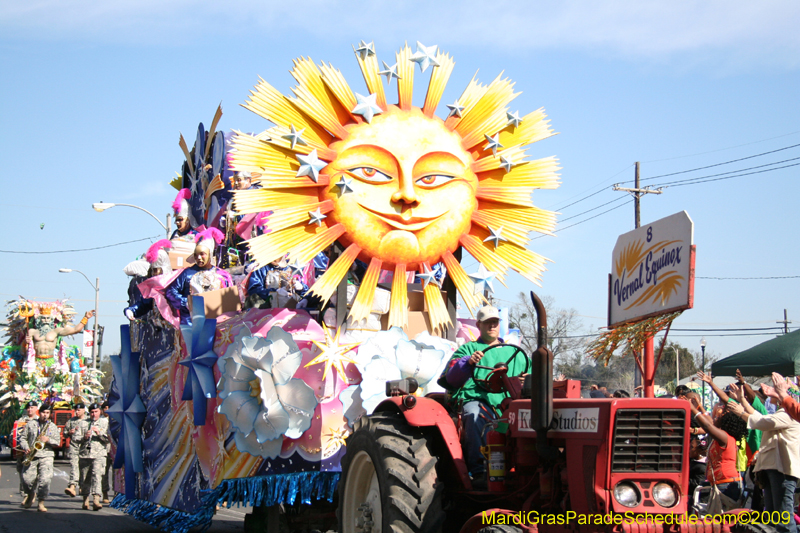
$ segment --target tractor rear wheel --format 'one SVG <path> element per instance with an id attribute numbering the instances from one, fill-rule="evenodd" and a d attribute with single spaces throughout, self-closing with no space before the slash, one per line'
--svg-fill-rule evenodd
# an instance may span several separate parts
<path id="1" fill-rule="evenodd" d="M 437 458 L 430 453 L 428 440 L 421 429 L 409 426 L 400 415 L 377 414 L 358 420 L 355 431 L 347 440 L 346 454 L 342 460 L 342 475 L 339 485 L 339 533 L 434 533 L 440 531 L 445 517 L 442 507 L 442 485 L 438 480 L 436 469 Z"/>

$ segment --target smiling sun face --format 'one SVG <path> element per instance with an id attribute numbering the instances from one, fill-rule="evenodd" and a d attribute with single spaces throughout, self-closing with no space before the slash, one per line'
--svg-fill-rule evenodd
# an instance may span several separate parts
<path id="1" fill-rule="evenodd" d="M 333 223 L 340 222 L 346 230 L 340 240 L 344 245 L 357 244 L 361 249 L 360 256 L 368 262 L 373 257 L 381 258 L 384 269 L 394 269 L 396 264 L 405 264 L 408 269 L 419 270 L 424 263 L 435 264 L 444 253 L 456 251 L 460 237 L 470 229 L 472 212 L 478 207 L 475 193 L 479 181 L 471 169 L 471 156 L 461 147 L 460 138 L 441 123 L 427 118 L 417 109 L 403 111 L 392 105 L 385 114 L 373 118 L 372 123 L 352 125 L 348 139 L 330 145 L 338 154 L 325 170 L 333 177 L 331 186 L 325 190 L 324 198 L 333 201 L 333 209 L 328 215 Z M 344 193 L 335 184 L 339 176 L 352 179 L 352 192 Z"/>
<path id="2" fill-rule="evenodd" d="M 367 86 L 368 96 L 353 93 L 340 71 L 327 64 L 316 65 L 309 59 L 296 59 L 292 73 L 298 83 L 288 98 L 261 79 L 244 106 L 277 125 L 256 136 L 237 132 L 231 158 L 234 169 L 259 173 L 261 188 L 234 192 L 235 209 L 241 213 L 269 212 L 266 233 L 248 241 L 251 255 L 262 265 L 288 254 L 290 262 L 306 263 L 337 241 L 345 249 L 310 290 L 326 302 L 357 258 L 369 264 L 349 315 L 358 321 L 369 313 L 379 277 L 384 269 L 393 273 L 389 326 L 403 326 L 407 319 L 407 272 L 427 273 L 434 264 L 442 262 L 467 307 L 473 310 L 484 299 L 453 253 L 462 246 L 502 283 L 510 268 L 537 284 L 547 260 L 527 248 L 529 232 L 552 233 L 556 214 L 534 206 L 531 199 L 534 189 L 558 187 L 557 160 L 551 157 L 526 162 L 525 146 L 553 135 L 542 109 L 521 117 L 506 106 L 517 96 L 510 81 L 499 77 L 486 86 L 473 79 L 443 120 L 434 114 L 455 64 L 450 56 L 419 44 L 416 55 L 406 46 L 396 54 L 396 65 L 380 70 L 375 52 L 360 47 L 356 55 Z M 449 316 L 437 286 L 427 283 L 423 292 L 433 328 L 440 329 L 449 324 Z M 412 104 L 415 64 L 433 67 L 424 104 L 420 109 Z M 398 104 L 388 104 L 381 74 L 396 80 Z"/>

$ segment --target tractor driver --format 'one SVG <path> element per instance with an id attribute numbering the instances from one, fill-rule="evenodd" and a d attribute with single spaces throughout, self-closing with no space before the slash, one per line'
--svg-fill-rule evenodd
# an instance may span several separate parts
<path id="1" fill-rule="evenodd" d="M 457 349 L 447 365 L 438 383 L 450 391 L 454 400 L 462 404 L 460 411 L 463 423 L 464 446 L 467 466 L 473 481 L 474 488 L 480 490 L 486 487 L 486 469 L 480 449 L 485 443 L 486 431 L 484 426 L 497 418 L 499 406 L 507 396 L 506 392 L 491 393 L 474 380 L 475 365 L 494 368 L 496 364 L 509 362 L 508 376 L 522 376 L 528 367 L 527 358 L 517 354 L 517 348 L 510 346 L 503 346 L 486 351 L 489 347 L 504 343 L 499 337 L 499 314 L 497 309 L 488 305 L 481 308 L 477 314 L 477 326 L 481 335 L 478 340 L 466 343 Z M 484 377 L 489 372 L 483 370 Z"/>

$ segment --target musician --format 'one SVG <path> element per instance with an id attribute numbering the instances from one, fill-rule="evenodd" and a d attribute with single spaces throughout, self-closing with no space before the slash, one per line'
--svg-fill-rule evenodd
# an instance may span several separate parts
<path id="1" fill-rule="evenodd" d="M 43 404 L 39 409 L 39 418 L 34 422 L 27 423 L 20 442 L 20 446 L 26 453 L 26 462 L 30 459 L 28 464 L 23 468 L 23 480 L 26 497 L 22 504 L 23 508 L 30 508 L 33 502 L 35 490 L 38 497 L 38 512 L 47 512 L 44 502 L 48 497 L 51 480 L 53 475 L 54 447 L 60 445 L 60 438 L 58 427 L 50 420 L 51 408 L 50 404 Z M 38 481 L 38 489 L 35 487 Z"/>
<path id="2" fill-rule="evenodd" d="M 82 481 L 81 492 L 84 498 L 83 509 L 89 510 L 89 499 L 93 498 L 92 507 L 95 511 L 102 509 L 101 495 L 102 491 L 102 477 L 104 473 L 107 453 L 106 446 L 109 441 L 108 434 L 108 418 L 103 418 L 100 405 L 93 402 L 89 407 L 89 419 L 81 422 L 84 429 L 79 451 L 79 461 Z"/>
<path id="3" fill-rule="evenodd" d="M 75 414 L 67 423 L 64 428 L 70 440 L 68 452 L 68 457 L 70 461 L 70 474 L 68 486 L 65 490 L 66 494 L 72 497 L 77 495 L 76 486 L 79 489 L 82 484 L 80 479 L 79 458 L 79 450 L 82 439 L 82 426 L 81 422 L 85 419 L 85 404 L 80 402 L 74 405 Z"/>
<path id="4" fill-rule="evenodd" d="M 106 446 L 107 455 L 106 458 L 106 462 L 102 479 L 102 502 L 105 504 L 109 504 L 109 476 L 112 464 L 113 464 L 113 457 L 111 453 L 111 442 L 110 431 L 109 434 L 109 441 Z M 102 417 L 106 419 L 107 422 L 110 422 L 108 411 L 110 404 L 107 400 L 102 403 Z"/>
<path id="5" fill-rule="evenodd" d="M 19 445 L 25 425 L 29 422 L 35 421 L 38 419 L 37 412 L 38 402 L 31 400 L 25 405 L 25 413 L 17 422 L 17 447 Z M 25 494 L 24 485 L 22 476 L 24 455 L 19 455 L 17 458 L 17 464 L 16 466 L 19 477 L 19 491 L 24 498 Z"/>

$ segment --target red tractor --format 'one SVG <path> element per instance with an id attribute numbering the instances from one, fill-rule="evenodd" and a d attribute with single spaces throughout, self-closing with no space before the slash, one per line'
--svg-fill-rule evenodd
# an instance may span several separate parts
<path id="1" fill-rule="evenodd" d="M 361 417 L 347 443 L 339 486 L 338 507 L 339 533 L 459 532 L 568 531 L 676 532 L 729 530 L 728 526 L 688 522 L 688 462 L 690 410 L 685 400 L 642 398 L 580 399 L 578 381 L 553 382 L 553 354 L 547 347 L 546 313 L 540 300 L 531 292 L 538 319 L 538 348 L 530 360 L 531 372 L 524 385 L 506 375 L 506 368 L 479 368 L 474 376 L 492 391 L 508 391 L 509 397 L 501 407 L 502 415 L 487 437 L 488 489 L 474 490 L 464 459 L 459 418 L 447 406 L 443 395 L 413 396 L 413 379 L 387 383 L 387 397 L 370 416 Z"/>

